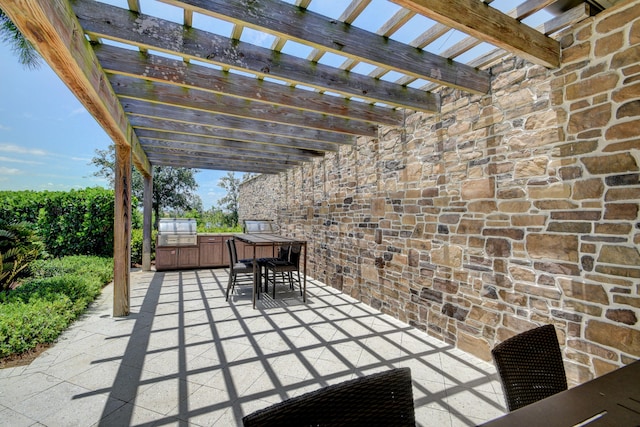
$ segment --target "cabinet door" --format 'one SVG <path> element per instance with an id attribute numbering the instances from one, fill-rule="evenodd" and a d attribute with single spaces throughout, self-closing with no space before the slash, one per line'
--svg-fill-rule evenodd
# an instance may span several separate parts
<path id="1" fill-rule="evenodd" d="M 178 265 L 180 268 L 189 267 L 199 267 L 199 249 L 196 245 L 196 247 L 183 247 L 179 248 L 178 255 Z"/>
<path id="2" fill-rule="evenodd" d="M 156 270 L 161 271 L 159 270 L 173 269 L 177 268 L 178 262 L 178 255 L 177 257 L 178 249 L 176 248 L 156 248 Z"/>
<path id="3" fill-rule="evenodd" d="M 199 262 L 200 267 L 215 267 L 224 265 L 223 258 L 223 253 L 224 249 L 222 236 L 200 236 L 199 239 L 200 257 Z"/>

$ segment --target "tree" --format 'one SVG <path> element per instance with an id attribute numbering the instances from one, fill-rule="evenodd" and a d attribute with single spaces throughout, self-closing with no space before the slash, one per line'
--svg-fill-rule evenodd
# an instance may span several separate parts
<path id="1" fill-rule="evenodd" d="M 165 166 L 153 166 L 153 211 L 155 215 L 155 229 L 162 213 L 166 210 L 171 210 L 179 214 L 191 210 L 202 211 L 202 201 L 195 191 L 198 187 L 195 177 L 196 170 L 188 168 L 180 168 Z M 93 175 L 106 178 L 113 187 L 115 176 L 115 147 L 112 143 L 107 150 L 96 150 L 96 157 L 92 158 L 91 163 L 99 168 Z M 132 167 L 132 193 L 142 203 L 144 196 L 144 180 L 142 176 L 136 169 Z"/>
<path id="2" fill-rule="evenodd" d="M 19 61 L 22 65 L 29 69 L 37 69 L 41 64 L 41 58 L 39 54 L 32 44 L 26 39 L 15 25 L 0 8 L 0 40 L 10 45 L 13 52 L 18 55 Z"/>
<path id="3" fill-rule="evenodd" d="M 237 226 L 238 222 L 239 192 L 239 188 L 242 181 L 241 179 L 235 177 L 234 172 L 227 172 L 227 175 L 221 178 L 217 186 L 224 188 L 228 192 L 225 196 L 219 200 L 219 205 L 228 212 L 230 220 L 233 224 L 228 224 L 233 227 Z"/>

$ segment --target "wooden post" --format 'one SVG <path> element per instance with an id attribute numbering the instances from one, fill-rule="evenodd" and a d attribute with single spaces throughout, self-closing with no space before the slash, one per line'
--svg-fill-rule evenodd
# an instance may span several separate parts
<path id="1" fill-rule="evenodd" d="M 151 257 L 152 235 L 152 222 L 153 200 L 153 169 L 152 167 L 150 176 L 144 175 L 143 206 L 143 238 L 142 261 L 142 267 L 143 271 L 151 271 Z"/>
<path id="2" fill-rule="evenodd" d="M 130 248 L 131 226 L 131 180 L 132 168 L 130 147 L 115 144 L 115 189 L 114 224 L 114 282 L 113 317 L 128 316 L 130 308 Z"/>

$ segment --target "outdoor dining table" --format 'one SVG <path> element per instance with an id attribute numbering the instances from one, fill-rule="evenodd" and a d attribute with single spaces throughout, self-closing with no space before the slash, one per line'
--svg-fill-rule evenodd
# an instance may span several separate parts
<path id="1" fill-rule="evenodd" d="M 640 425 L 640 359 L 630 364 L 597 378 L 565 391 L 556 394 L 534 403 L 523 407 L 482 425 L 482 427 L 523 426 L 538 426 L 542 425 L 546 427 L 585 426 L 591 427 L 602 426 L 610 426 L 623 427 Z"/>
<path id="2" fill-rule="evenodd" d="M 235 239 L 253 247 L 253 276 L 254 278 L 252 300 L 253 308 L 256 308 L 256 291 L 258 284 L 258 279 L 259 275 L 256 254 L 256 249 L 259 247 L 271 246 L 272 247 L 278 246 L 301 245 L 304 251 L 303 260 L 303 281 L 302 286 L 303 302 L 306 302 L 306 284 L 307 262 L 307 241 L 274 234 L 259 233 L 251 234 L 244 233 L 234 235 Z"/>

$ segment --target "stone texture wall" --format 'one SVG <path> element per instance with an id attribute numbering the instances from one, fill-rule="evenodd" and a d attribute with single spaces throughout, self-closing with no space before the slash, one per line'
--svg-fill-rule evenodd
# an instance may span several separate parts
<path id="1" fill-rule="evenodd" d="M 284 174 L 257 177 L 241 187 L 240 218 L 277 218 L 286 233 L 309 239 L 309 275 L 469 353 L 490 361 L 490 348 L 509 337 L 540 324 L 555 324 L 564 351 L 567 374 L 571 384 L 584 382 L 640 357 L 640 225 L 638 214 L 640 195 L 640 1 L 629 1 L 587 20 L 562 34 L 563 67 L 552 71 L 512 57 L 493 68 L 491 94 L 480 96 L 447 89 L 441 93 L 443 103 L 440 115 L 407 114 L 405 128 L 381 128 L 378 139 L 360 139 L 356 144 Z"/>

